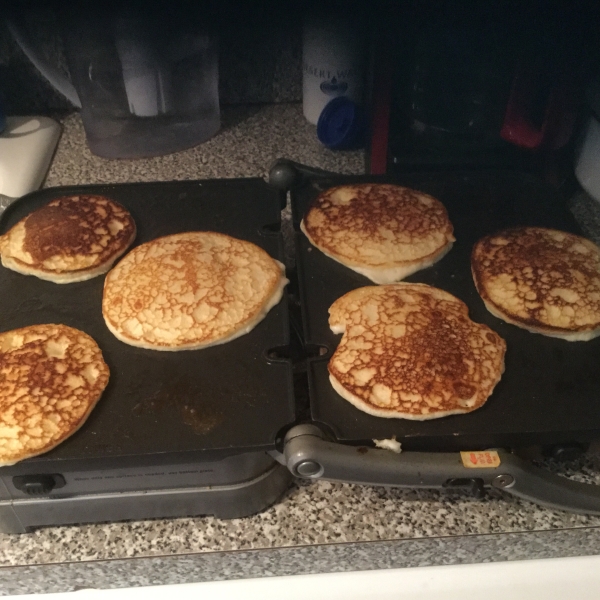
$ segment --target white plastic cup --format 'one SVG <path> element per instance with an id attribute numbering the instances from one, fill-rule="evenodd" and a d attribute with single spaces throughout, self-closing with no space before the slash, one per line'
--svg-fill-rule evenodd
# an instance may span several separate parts
<path id="1" fill-rule="evenodd" d="M 311 15 L 305 19 L 303 31 L 303 110 L 305 118 L 315 126 L 325 105 L 335 97 L 345 96 L 357 104 L 362 104 L 363 96 L 364 57 L 362 39 L 359 28 L 349 19 Z"/>
<path id="2" fill-rule="evenodd" d="M 584 190 L 597 201 L 600 202 L 600 124 L 595 116 L 591 116 L 586 127 L 580 149 L 575 162 L 575 175 Z"/>

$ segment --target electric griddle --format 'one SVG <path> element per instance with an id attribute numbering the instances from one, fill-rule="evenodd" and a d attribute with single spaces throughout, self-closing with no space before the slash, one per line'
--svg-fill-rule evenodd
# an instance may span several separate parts
<path id="1" fill-rule="evenodd" d="M 251 333 L 226 344 L 201 350 L 172 353 L 138 349 L 119 342 L 106 328 L 100 312 L 103 278 L 60 286 L 0 268 L 1 331 L 36 323 L 59 322 L 84 330 L 97 340 L 111 370 L 111 382 L 88 420 L 77 433 L 49 453 L 0 469 L 0 530 L 15 533 L 46 525 L 211 514 L 223 518 L 241 517 L 266 509 L 287 489 L 292 476 L 409 487 L 464 488 L 480 493 L 490 485 L 548 506 L 589 513 L 600 513 L 600 490 L 553 475 L 515 456 L 512 449 L 532 445 L 568 449 L 600 438 L 599 340 L 580 344 L 533 335 L 495 319 L 485 309 L 472 284 L 469 265 L 470 248 L 479 236 L 512 224 L 545 225 L 578 232 L 555 189 L 534 178 L 516 173 L 488 172 L 417 174 L 375 178 L 333 175 L 279 160 L 271 170 L 270 184 L 254 179 L 87 186 L 48 189 L 30 194 L 10 206 L 0 219 L 0 234 L 37 207 L 62 194 L 103 193 L 128 207 L 138 224 L 137 244 L 184 230 L 214 230 L 252 241 L 283 262 L 284 258 L 280 216 L 287 191 L 291 192 L 297 269 L 288 272 L 291 283 L 284 298 Z M 486 405 L 474 413 L 426 422 L 376 419 L 355 409 L 330 389 L 326 364 L 338 341 L 327 326 L 327 308 L 341 294 L 371 282 L 314 250 L 297 228 L 304 211 L 321 190 L 344 182 L 393 181 L 433 194 L 447 206 L 458 243 L 439 264 L 408 279 L 439 286 L 467 302 L 472 319 L 486 323 L 507 340 L 506 373 Z M 395 437 L 402 443 L 402 454 L 374 448 L 372 440 Z"/>
<path id="2" fill-rule="evenodd" d="M 0 267 L 0 327 L 4 331 L 34 323 L 60 322 L 87 332 L 98 342 L 110 370 L 110 380 L 104 394 L 81 429 L 49 453 L 0 469 L 0 530 L 16 532 L 43 525 L 206 514 L 229 518 L 255 513 L 272 504 L 288 486 L 292 476 L 270 456 L 279 431 L 296 419 L 290 363 L 269 359 L 270 349 L 289 346 L 288 308 L 286 296 L 253 331 L 226 344 L 195 351 L 161 352 L 131 347 L 117 340 L 107 329 L 100 311 L 104 276 L 78 283 L 58 285 Z M 259 179 L 63 187 L 34 192 L 11 205 L 1 217 L 1 234 L 30 212 L 58 196 L 82 193 L 105 195 L 123 204 L 133 214 L 138 231 L 134 246 L 165 235 L 192 230 L 213 230 L 251 241 L 283 262 L 282 238 L 280 234 L 281 194 Z"/>

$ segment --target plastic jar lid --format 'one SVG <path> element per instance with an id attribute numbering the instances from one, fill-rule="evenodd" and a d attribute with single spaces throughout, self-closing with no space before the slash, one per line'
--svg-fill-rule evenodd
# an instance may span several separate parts
<path id="1" fill-rule="evenodd" d="M 362 109 L 352 101 L 344 96 L 339 96 L 328 103 L 320 114 L 317 126 L 317 137 L 327 147 L 333 149 L 346 149 L 363 147 L 364 121 Z"/>

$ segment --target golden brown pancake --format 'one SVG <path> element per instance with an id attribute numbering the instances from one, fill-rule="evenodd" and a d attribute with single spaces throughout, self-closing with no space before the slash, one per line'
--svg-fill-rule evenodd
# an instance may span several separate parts
<path id="1" fill-rule="evenodd" d="M 438 200 L 422 192 L 394 185 L 382 184 L 357 184 L 331 188 L 319 195 L 303 219 L 300 227 L 311 243 L 328 256 L 377 283 L 383 284 L 398 281 L 417 271 L 432 265 L 443 257 L 451 248 L 454 241 L 453 228 L 445 208 Z"/>
<path id="2" fill-rule="evenodd" d="M 85 421 L 101 396 L 109 380 L 109 370 L 95 341 L 82 331 L 60 324 L 42 324 L 0 333 L 0 466 L 6 466 L 49 451 L 77 431 Z"/>
<path id="3" fill-rule="evenodd" d="M 600 248 L 588 240 L 576 235 L 555 230 L 535 227 L 522 227 L 507 230 L 481 238 L 473 248 L 471 263 L 474 282 L 487 308 L 494 316 L 532 332 L 560 338 L 570 341 L 587 341 L 600 335 Z"/>
<path id="4" fill-rule="evenodd" d="M 0 240 L 1 263 L 6 267 L 21 273 L 57 283 L 67 283 L 87 280 L 107 272 L 119 256 L 123 254 L 134 240 L 136 233 L 135 223 L 131 215 L 123 206 L 103 196 L 91 195 L 75 195 L 57 198 L 28 215 L 8 231 Z"/>
<path id="5" fill-rule="evenodd" d="M 287 283 L 284 266 L 252 243 L 214 232 L 190 232 L 163 237 L 139 246 L 127 255 L 106 277 L 102 306 L 103 315 L 108 329 L 120 340 L 131 345 L 149 349 L 164 350 L 197 349 L 229 341 L 251 331 L 281 299 L 284 287 Z"/>
<path id="6" fill-rule="evenodd" d="M 487 326 L 470 321 L 466 304 L 445 291 L 422 284 L 399 283 L 392 285 L 363 287 L 352 291 L 338 299 L 329 309 L 329 323 L 333 333 L 344 333 L 343 337 L 328 366 L 332 386 L 340 395 L 362 411 L 378 417 L 424 420 L 473 411 L 484 404 L 499 381 L 504 370 L 505 341 Z"/>

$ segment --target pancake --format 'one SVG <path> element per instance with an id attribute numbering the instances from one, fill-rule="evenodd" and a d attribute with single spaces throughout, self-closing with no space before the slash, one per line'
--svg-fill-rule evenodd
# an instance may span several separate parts
<path id="1" fill-rule="evenodd" d="M 157 350 L 174 350 L 197 349 L 229 341 L 251 331 L 281 299 L 287 281 L 284 266 L 254 244 L 215 232 L 190 232 L 163 237 L 137 247 L 124 258 L 106 277 L 102 305 L 103 314 L 107 327 L 118 339 L 130 345 Z"/>
<path id="2" fill-rule="evenodd" d="M 506 345 L 503 339 L 486 326 L 470 321 L 466 304 L 445 291 L 422 284 L 399 283 L 392 285 L 363 287 L 350 292 L 334 302 L 329 311 L 329 323 L 333 332 L 345 334 L 328 365 L 331 383 L 336 392 L 360 410 L 377 417 L 428 420 L 477 410 L 486 402 L 503 373 Z"/>
<path id="3" fill-rule="evenodd" d="M 107 272 L 118 258 L 124 253 L 134 240 L 136 233 L 135 223 L 131 215 L 123 206 L 103 196 L 91 195 L 74 195 L 57 198 L 33 212 L 13 226 L 0 240 L 1 261 L 4 266 L 20 273 L 61 284 L 87 280 Z"/>
<path id="4" fill-rule="evenodd" d="M 100 398 L 109 380 L 109 370 L 95 341 L 82 331 L 60 324 L 34 325 L 0 334 L 0 466 L 8 466 L 24 459 L 48 452 L 74 433 L 81 427 Z"/>
<path id="5" fill-rule="evenodd" d="M 438 200 L 422 192 L 399 186 L 384 184 L 356 184 L 331 188 L 319 195 L 308 211 L 301 223 L 301 228 L 311 243 L 329 257 L 379 284 L 391 283 L 432 265 L 443 257 L 451 248 L 454 241 L 453 228 L 445 208 Z"/>
<path id="6" fill-rule="evenodd" d="M 550 229 L 531 227 L 523 227 L 506 230 L 484 237 L 475 244 L 472 253 L 471 265 L 475 285 L 487 308 L 494 316 L 531 332 L 559 338 L 569 341 L 588 341 L 600 335 L 600 248 L 589 240 L 573 234 Z"/>

